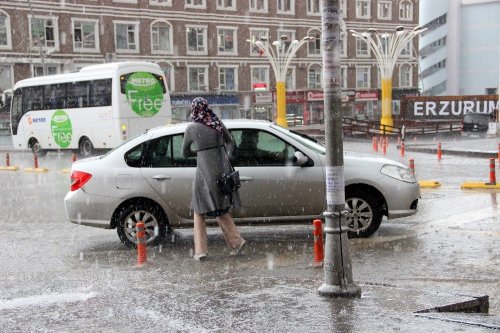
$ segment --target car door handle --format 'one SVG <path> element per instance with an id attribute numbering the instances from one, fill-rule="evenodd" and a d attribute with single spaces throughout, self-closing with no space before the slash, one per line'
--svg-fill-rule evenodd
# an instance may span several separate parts
<path id="1" fill-rule="evenodd" d="M 152 176 L 152 178 L 158 181 L 162 181 L 167 179 L 171 179 L 171 177 L 170 176 L 162 175 L 156 175 Z"/>
<path id="2" fill-rule="evenodd" d="M 240 181 L 252 181 L 253 179 L 253 177 L 245 176 L 240 176 Z"/>

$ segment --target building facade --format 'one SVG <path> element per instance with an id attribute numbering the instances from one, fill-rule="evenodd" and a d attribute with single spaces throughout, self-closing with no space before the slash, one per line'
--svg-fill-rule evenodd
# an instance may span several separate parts
<path id="1" fill-rule="evenodd" d="M 0 90 L 11 88 L 17 80 L 33 76 L 75 71 L 87 65 L 114 61 L 139 60 L 157 63 L 165 72 L 172 96 L 173 114 L 175 121 L 186 121 L 192 98 L 201 95 L 207 97 L 212 107 L 224 118 L 272 118 L 275 112 L 275 79 L 269 60 L 248 41 L 265 37 L 271 42 L 286 36 L 288 42 L 308 36 L 316 38 L 301 48 L 291 62 L 286 80 L 287 98 L 287 115 L 306 123 L 322 123 L 323 117 L 321 34 L 321 0 L 237 0 L 30 0 L 0 0 Z M 375 119 L 380 116 L 380 77 L 376 60 L 365 42 L 350 35 L 349 30 L 365 31 L 369 28 L 391 32 L 399 26 L 411 29 L 418 24 L 418 0 L 354 0 L 342 2 L 343 21 L 341 39 L 342 75 L 346 116 L 356 116 Z M 415 94 L 417 90 L 418 69 L 415 50 L 416 44 L 411 43 L 397 61 L 393 79 L 395 106 L 401 94 Z"/>
<path id="2" fill-rule="evenodd" d="M 422 95 L 470 95 L 495 94 L 499 85 L 500 51 L 499 47 L 500 35 L 500 0 L 421 0 L 420 9 L 420 25 L 429 29 L 422 34 L 419 44 L 419 49 L 421 72 L 421 87 Z"/>

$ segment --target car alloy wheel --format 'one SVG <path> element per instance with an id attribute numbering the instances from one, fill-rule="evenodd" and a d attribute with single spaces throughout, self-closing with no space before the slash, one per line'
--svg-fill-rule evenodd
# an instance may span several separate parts
<path id="1" fill-rule="evenodd" d="M 137 239 L 136 226 L 138 222 L 144 222 L 145 226 L 145 230 L 146 246 L 152 246 L 157 245 L 165 238 L 166 232 L 166 219 L 163 213 L 158 206 L 147 203 L 136 203 L 122 210 L 119 217 L 119 222 L 117 226 L 117 232 L 120 239 L 127 247 L 136 247 L 137 243 Z"/>
<path id="2" fill-rule="evenodd" d="M 347 208 L 346 219 L 347 225 L 349 229 L 348 234 L 351 237 L 366 237 L 374 233 L 379 227 L 381 223 L 383 215 L 381 209 L 381 205 L 375 197 L 369 192 L 354 189 L 346 192 L 346 210 Z"/>

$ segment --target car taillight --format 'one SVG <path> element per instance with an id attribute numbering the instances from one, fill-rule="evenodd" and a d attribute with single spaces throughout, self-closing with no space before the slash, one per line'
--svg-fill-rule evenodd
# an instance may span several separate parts
<path id="1" fill-rule="evenodd" d="M 71 191 L 75 191 L 81 188 L 92 176 L 91 174 L 85 172 L 79 171 L 73 171 L 70 177 L 71 181 L 71 185 L 70 189 Z"/>

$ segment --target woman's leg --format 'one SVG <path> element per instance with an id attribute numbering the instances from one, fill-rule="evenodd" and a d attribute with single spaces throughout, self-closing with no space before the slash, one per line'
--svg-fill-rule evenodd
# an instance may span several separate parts
<path id="1" fill-rule="evenodd" d="M 199 215 L 201 214 L 194 213 L 194 229 L 193 233 L 194 235 L 194 239 L 195 255 L 204 254 L 206 255 L 208 250 L 207 241 L 207 235 L 206 228 L 205 219 L 204 215 Z"/>
<path id="2" fill-rule="evenodd" d="M 230 214 L 226 213 L 224 215 L 217 217 L 217 221 L 223 232 L 226 242 L 231 249 L 237 248 L 246 241 L 241 237 L 239 232 Z"/>

